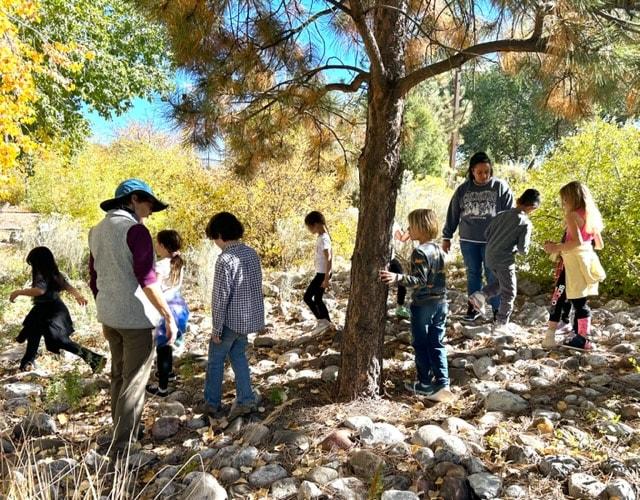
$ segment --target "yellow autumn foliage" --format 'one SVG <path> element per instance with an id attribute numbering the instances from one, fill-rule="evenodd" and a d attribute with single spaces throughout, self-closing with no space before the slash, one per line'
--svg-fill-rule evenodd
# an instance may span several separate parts
<path id="1" fill-rule="evenodd" d="M 148 181 L 159 198 L 171 205 L 168 210 L 152 215 L 148 223 L 152 232 L 171 227 L 179 231 L 189 245 L 197 246 L 205 236 L 204 231 L 209 218 L 217 211 L 230 211 L 237 215 L 246 227 L 245 239 L 259 251 L 266 266 L 287 266 L 300 263 L 309 257 L 313 238 L 307 233 L 303 220 L 308 211 L 319 210 L 325 213 L 338 255 L 348 259 L 351 255 L 357 217 L 349 209 L 348 195 L 336 189 L 336 177 L 328 168 L 326 172 L 309 166 L 304 153 L 308 147 L 302 134 L 291 139 L 288 159 L 263 163 L 257 174 L 249 179 L 239 178 L 229 169 L 222 166 L 206 169 L 194 151 L 155 135 L 143 140 L 133 134 L 123 134 L 121 138 L 109 146 L 90 145 L 70 163 L 59 157 L 41 160 L 28 185 L 28 202 L 33 210 L 43 213 L 60 213 L 75 218 L 87 229 L 104 217 L 98 203 L 112 196 L 118 184 L 126 178 L 135 177 Z"/>

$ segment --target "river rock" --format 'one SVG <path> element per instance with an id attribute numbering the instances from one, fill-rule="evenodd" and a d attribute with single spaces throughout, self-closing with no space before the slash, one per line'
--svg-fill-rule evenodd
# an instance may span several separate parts
<path id="1" fill-rule="evenodd" d="M 471 475 L 467 478 L 472 489 L 477 496 L 481 499 L 492 499 L 498 496 L 502 487 L 502 479 L 496 475 L 485 472 L 483 473 L 475 474 Z"/>
<path id="2" fill-rule="evenodd" d="M 439 438 L 433 443 L 432 448 L 436 449 L 444 449 L 453 453 L 459 456 L 464 456 L 468 454 L 468 450 L 467 446 L 463 440 L 456 436 L 447 435 Z"/>
<path id="3" fill-rule="evenodd" d="M 260 467 L 250 474 L 248 478 L 248 481 L 251 486 L 255 488 L 264 488 L 270 485 L 276 481 L 287 477 L 287 472 L 280 464 L 268 464 L 268 465 Z"/>
<path id="4" fill-rule="evenodd" d="M 384 461 L 377 454 L 367 450 L 356 450 L 351 453 L 349 460 L 349 463 L 354 472 L 355 475 L 359 477 L 370 478 L 380 469 L 384 468 Z"/>
<path id="5" fill-rule="evenodd" d="M 241 469 L 243 467 L 253 467 L 258 457 L 259 453 L 258 449 L 253 446 L 246 446 L 237 451 L 231 460 L 231 466 L 237 469 Z"/>
<path id="6" fill-rule="evenodd" d="M 489 393 L 485 401 L 485 404 L 487 411 L 502 411 L 506 413 L 520 413 L 526 411 L 529 407 L 529 403 L 522 397 L 505 390 L 501 389 Z"/>
<path id="7" fill-rule="evenodd" d="M 324 382 L 328 383 L 332 383 L 336 382 L 338 378 L 339 368 L 338 366 L 332 366 L 334 365 L 324 368 L 321 374 L 321 378 Z"/>
<path id="8" fill-rule="evenodd" d="M 321 498 L 324 494 L 322 490 L 315 483 L 308 481 L 303 481 L 298 491 L 298 495 L 297 496 L 298 500 L 313 500 Z"/>
<path id="9" fill-rule="evenodd" d="M 370 446 L 379 445 L 391 445 L 405 441 L 405 436 L 399 429 L 392 425 L 384 422 L 380 423 L 376 423 L 372 426 L 366 426 L 361 429 L 360 435 L 361 441 Z"/>
<path id="10" fill-rule="evenodd" d="M 299 484 L 297 480 L 293 478 L 285 478 L 279 480 L 272 483 L 270 489 L 270 498 L 277 500 L 294 497 L 297 493 L 299 486 Z"/>
<path id="11" fill-rule="evenodd" d="M 270 434 L 270 429 L 266 425 L 259 423 L 253 423 L 248 425 L 245 429 L 243 433 L 243 439 L 246 444 L 254 446 L 259 446 L 267 442 Z"/>
<path id="12" fill-rule="evenodd" d="M 615 478 L 608 483 L 606 487 L 606 493 L 609 499 L 615 498 L 621 500 L 636 500 L 637 496 L 633 486 L 626 480 L 622 478 Z"/>
<path id="13" fill-rule="evenodd" d="M 373 427 L 374 424 L 370 417 L 364 416 L 353 416 L 346 419 L 343 423 L 344 426 L 355 431 L 360 432 L 363 428 L 368 427 Z"/>
<path id="14" fill-rule="evenodd" d="M 169 417 L 171 416 L 176 417 L 180 417 L 185 415 L 186 413 L 184 405 L 178 401 L 170 401 L 168 402 L 163 402 L 158 405 L 158 408 L 160 415 Z"/>
<path id="15" fill-rule="evenodd" d="M 187 488 L 183 493 L 182 498 L 187 498 L 191 500 L 226 500 L 228 496 L 226 491 L 211 474 L 204 472 L 195 472 L 191 479 Z"/>
<path id="16" fill-rule="evenodd" d="M 412 439 L 412 443 L 421 446 L 428 447 L 430 448 L 433 444 L 437 440 L 448 435 L 447 432 L 440 427 L 436 425 L 424 425 L 417 430 L 414 434 Z"/>
<path id="17" fill-rule="evenodd" d="M 2 390 L 6 399 L 19 398 L 38 397 L 42 395 L 43 391 L 42 386 L 33 383 L 19 382 L 9 383 L 4 385 Z"/>
<path id="18" fill-rule="evenodd" d="M 330 482 L 326 488 L 330 494 L 329 497 L 333 499 L 348 500 L 363 500 L 367 498 L 367 489 L 365 484 L 360 479 L 353 477 L 343 477 Z"/>
<path id="19" fill-rule="evenodd" d="M 598 498 L 605 489 L 606 488 L 605 484 L 601 482 L 591 475 L 584 473 L 574 473 L 569 477 L 568 486 L 568 491 L 570 496 L 577 499 L 589 499 Z"/>
<path id="20" fill-rule="evenodd" d="M 57 427 L 53 418 L 45 413 L 36 413 L 24 417 L 21 422 L 14 427 L 13 432 L 14 438 L 19 439 L 23 437 L 39 437 L 57 433 Z"/>
<path id="21" fill-rule="evenodd" d="M 511 485 L 505 489 L 504 493 L 507 498 L 524 498 L 528 496 L 527 491 L 522 486 L 518 485 Z"/>
<path id="22" fill-rule="evenodd" d="M 306 479 L 312 482 L 323 486 L 334 480 L 338 478 L 338 472 L 334 469 L 327 467 L 319 466 L 314 468 L 307 474 Z"/>
<path id="23" fill-rule="evenodd" d="M 382 493 L 381 500 L 420 500 L 417 494 L 413 492 L 404 490 L 388 490 Z"/>
<path id="24" fill-rule="evenodd" d="M 173 436 L 179 432 L 181 424 L 181 422 L 179 418 L 175 416 L 168 416 L 164 417 L 161 417 L 156 420 L 153 425 L 151 431 L 152 436 L 157 440 L 163 440 Z"/>
<path id="25" fill-rule="evenodd" d="M 555 455 L 557 456 L 547 456 L 542 459 L 539 465 L 540 470 L 544 475 L 554 479 L 564 480 L 572 473 L 580 468 L 580 464 L 573 458 L 569 456 Z"/>
<path id="26" fill-rule="evenodd" d="M 448 500 L 472 500 L 472 493 L 466 478 L 464 479 L 451 476 L 446 476 L 440 488 L 439 496 Z"/>

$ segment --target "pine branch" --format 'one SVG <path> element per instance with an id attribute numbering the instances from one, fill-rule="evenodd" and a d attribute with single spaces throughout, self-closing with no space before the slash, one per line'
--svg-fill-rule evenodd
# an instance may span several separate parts
<path id="1" fill-rule="evenodd" d="M 364 72 L 357 75 L 349 84 L 343 83 L 331 83 L 324 86 L 323 90 L 326 92 L 334 91 L 351 92 L 356 92 L 359 90 L 363 83 L 368 82 L 370 74 Z"/>
<path id="2" fill-rule="evenodd" d="M 372 78 L 378 81 L 382 81 L 386 76 L 386 71 L 383 64 L 380 49 L 374 36 L 370 28 L 367 24 L 364 12 L 360 0 L 351 0 L 351 16 L 357 29 L 360 34 L 370 60 Z"/>
<path id="3" fill-rule="evenodd" d="M 409 90 L 426 79 L 462 66 L 466 62 L 481 56 L 493 53 L 502 52 L 545 52 L 547 49 L 548 38 L 529 38 L 527 39 L 503 39 L 477 44 L 461 51 L 448 58 L 421 68 L 402 78 L 398 83 L 398 89 L 401 95 L 405 95 Z"/>

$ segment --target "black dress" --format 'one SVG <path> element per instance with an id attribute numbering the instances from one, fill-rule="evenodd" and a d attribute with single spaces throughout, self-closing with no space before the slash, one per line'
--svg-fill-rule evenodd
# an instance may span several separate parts
<path id="1" fill-rule="evenodd" d="M 20 342 L 27 341 L 27 349 L 21 363 L 22 368 L 28 363 L 34 363 L 41 338 L 44 337 L 47 350 L 57 354 L 63 349 L 78 355 L 80 347 L 70 339 L 74 329 L 68 308 L 60 298 L 59 291 L 52 288 L 43 277 L 37 275 L 32 286 L 46 291 L 43 295 L 33 298 L 34 305 L 23 321 L 23 327 L 16 340 Z M 63 287 L 69 283 L 63 275 Z"/>

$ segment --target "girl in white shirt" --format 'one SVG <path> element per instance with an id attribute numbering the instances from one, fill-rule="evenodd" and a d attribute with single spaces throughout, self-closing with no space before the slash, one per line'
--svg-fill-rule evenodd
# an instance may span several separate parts
<path id="1" fill-rule="evenodd" d="M 310 232 L 317 235 L 317 239 L 315 257 L 315 276 L 307 288 L 303 298 L 305 302 L 311 310 L 317 320 L 317 324 L 312 333 L 321 333 L 332 326 L 327 308 L 323 301 L 323 295 L 325 291 L 329 286 L 332 269 L 332 252 L 331 241 L 324 216 L 319 211 L 311 211 L 305 218 L 305 225 Z"/>
<path id="2" fill-rule="evenodd" d="M 156 239 L 156 252 L 159 258 L 156 262 L 155 270 L 160 287 L 178 326 L 178 332 L 173 346 L 167 342 L 164 320 L 159 324 L 156 330 L 157 375 L 158 381 L 158 386 L 152 385 L 147 386 L 147 391 L 152 394 L 164 397 L 168 395 L 168 381 L 175 380 L 176 376 L 173 370 L 173 347 L 181 347 L 189 318 L 189 310 L 185 301 L 180 292 L 183 277 L 184 261 L 181 255 L 182 239 L 177 231 L 171 230 L 163 230 L 158 233 Z"/>

